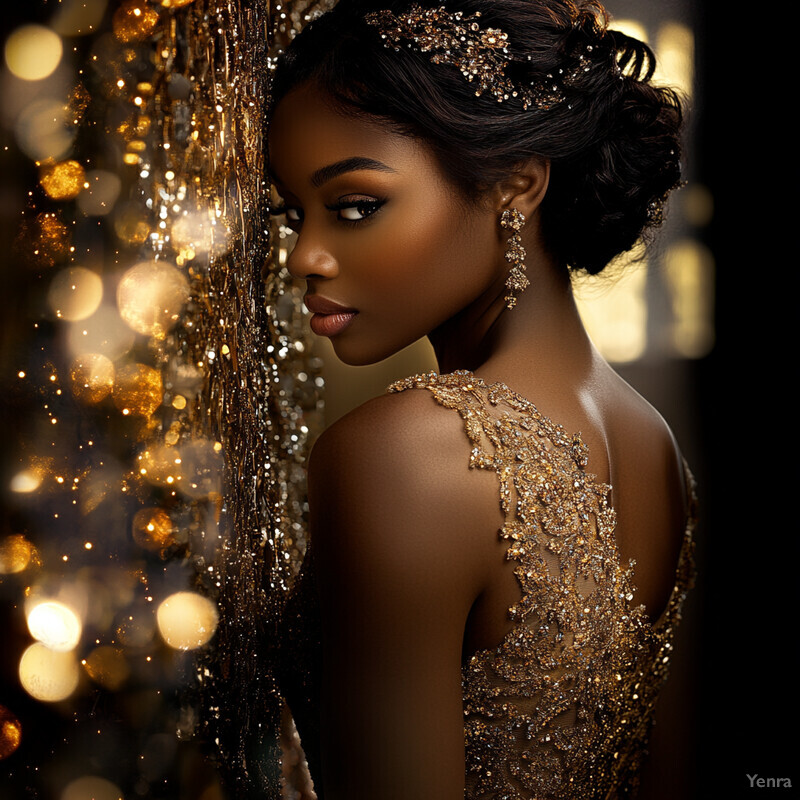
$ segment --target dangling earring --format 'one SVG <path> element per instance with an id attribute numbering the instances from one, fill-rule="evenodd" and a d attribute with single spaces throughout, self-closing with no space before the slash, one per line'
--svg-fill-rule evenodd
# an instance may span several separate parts
<path id="1" fill-rule="evenodd" d="M 526 252 L 519 233 L 525 225 L 526 219 L 524 215 L 515 208 L 503 210 L 500 221 L 501 228 L 514 231 L 508 242 L 508 248 L 505 254 L 505 258 L 512 266 L 505 285 L 509 291 L 505 298 L 507 308 L 512 309 L 516 304 L 517 299 L 513 292 L 521 292 L 530 284 L 525 272 L 525 264 Z"/>

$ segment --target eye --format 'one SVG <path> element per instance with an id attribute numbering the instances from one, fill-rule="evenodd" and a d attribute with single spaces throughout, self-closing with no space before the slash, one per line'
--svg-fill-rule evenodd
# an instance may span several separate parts
<path id="1" fill-rule="evenodd" d="M 302 211 L 298 208 L 284 205 L 283 206 L 272 208 L 269 212 L 271 216 L 285 216 L 287 221 L 287 226 L 296 231 L 302 223 L 303 217 Z"/>
<path id="2" fill-rule="evenodd" d="M 354 223 L 360 222 L 370 217 L 374 214 L 387 202 L 383 199 L 367 197 L 346 197 L 341 199 L 336 203 L 327 207 L 331 210 L 337 212 L 337 218 L 342 221 Z"/>

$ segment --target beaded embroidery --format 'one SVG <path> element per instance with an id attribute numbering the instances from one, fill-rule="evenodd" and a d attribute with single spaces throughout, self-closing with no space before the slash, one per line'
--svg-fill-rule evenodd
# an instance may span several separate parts
<path id="1" fill-rule="evenodd" d="M 508 612 L 515 624 L 497 648 L 477 651 L 462 669 L 466 756 L 466 799 L 495 798 L 504 800 L 617 798 L 634 796 L 652 719 L 654 705 L 668 672 L 673 636 L 685 597 L 693 581 L 693 513 L 687 525 L 673 589 L 666 611 L 654 625 L 649 622 L 642 606 L 633 607 L 633 561 L 623 565 L 614 537 L 615 513 L 608 503 L 610 488 L 585 471 L 588 453 L 585 443 L 539 413 L 534 405 L 500 383 L 488 385 L 466 370 L 443 375 L 432 373 L 413 376 L 390 385 L 389 393 L 412 388 L 427 388 L 441 405 L 459 411 L 472 445 L 469 467 L 496 470 L 500 483 L 500 501 L 506 522 L 498 534 L 509 543 L 507 558 L 513 560 L 523 597 Z"/>
<path id="2" fill-rule="evenodd" d="M 534 405 L 499 382 L 490 385 L 466 370 L 446 374 L 422 373 L 391 384 L 387 392 L 426 388 L 442 406 L 459 411 L 471 444 L 470 467 L 497 471 L 504 522 L 498 534 L 509 543 L 507 558 L 514 561 L 522 598 L 508 610 L 514 625 L 497 647 L 476 651 L 462 668 L 465 751 L 465 800 L 615 800 L 634 797 L 658 693 L 667 677 L 674 633 L 694 574 L 693 552 L 694 504 L 687 524 L 671 596 L 662 617 L 652 625 L 641 607 L 633 607 L 633 561 L 623 565 L 614 537 L 615 514 L 608 502 L 609 487 L 587 472 L 588 452 L 582 440 L 538 412 Z M 319 776 L 319 682 L 322 666 L 318 600 L 314 587 L 312 560 L 308 556 L 284 615 L 280 682 L 292 709 L 313 776 Z M 689 479 L 688 492 L 694 502 L 694 491 Z"/>

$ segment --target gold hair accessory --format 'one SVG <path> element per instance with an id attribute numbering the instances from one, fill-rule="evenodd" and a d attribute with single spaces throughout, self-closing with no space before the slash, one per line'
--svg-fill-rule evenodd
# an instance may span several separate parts
<path id="1" fill-rule="evenodd" d="M 524 109 L 534 108 L 545 111 L 565 99 L 553 75 L 547 75 L 545 80 L 522 86 L 515 85 L 504 73 L 509 63 L 508 34 L 496 28 L 481 28 L 477 20 L 481 17 L 480 11 L 466 17 L 463 12 L 448 12 L 444 6 L 424 10 L 415 4 L 407 12 L 397 16 L 387 9 L 366 14 L 365 22 L 378 28 L 386 46 L 399 51 L 403 42 L 409 47 L 416 46 L 421 52 L 432 53 L 431 62 L 438 64 L 451 64 L 457 67 L 468 80 L 477 84 L 475 95 L 479 96 L 488 91 L 501 103 L 515 97 L 521 99 Z"/>
<path id="2" fill-rule="evenodd" d="M 514 231 L 508 242 L 505 258 L 513 265 L 506 281 L 506 286 L 509 291 L 505 298 L 508 308 L 511 309 L 516 305 L 517 299 L 513 292 L 522 292 L 530 284 L 525 272 L 526 268 L 525 259 L 527 254 L 519 233 L 525 225 L 526 219 L 524 215 L 515 208 L 503 210 L 500 220 L 501 228 Z"/>

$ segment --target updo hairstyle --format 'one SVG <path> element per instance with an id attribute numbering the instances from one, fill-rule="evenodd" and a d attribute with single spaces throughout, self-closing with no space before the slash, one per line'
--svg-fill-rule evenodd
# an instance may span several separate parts
<path id="1" fill-rule="evenodd" d="M 642 42 L 607 28 L 607 14 L 599 2 L 571 2 L 567 0 L 474 0 L 429 2 L 341 0 L 333 10 L 308 24 L 279 61 L 273 81 L 273 103 L 309 80 L 331 96 L 344 113 L 362 114 L 385 120 L 399 132 L 425 141 L 432 149 L 446 175 L 470 201 L 477 201 L 492 187 L 533 156 L 551 161 L 551 182 L 541 208 L 543 240 L 553 256 L 572 270 L 599 273 L 613 257 L 630 249 L 647 229 L 660 222 L 660 210 L 668 192 L 679 183 L 681 103 L 673 90 L 651 85 L 655 62 L 651 49 Z M 386 9 L 400 15 L 412 5 L 481 14 L 480 28 L 497 28 L 509 34 L 507 77 L 516 85 L 539 84 L 549 76 L 578 75 L 563 86 L 564 100 L 545 109 L 524 109 L 518 98 L 500 102 L 488 91 L 476 97 L 476 87 L 453 65 L 431 63 L 430 54 L 413 47 L 387 48 L 377 29 L 364 21 L 368 12 Z"/>

